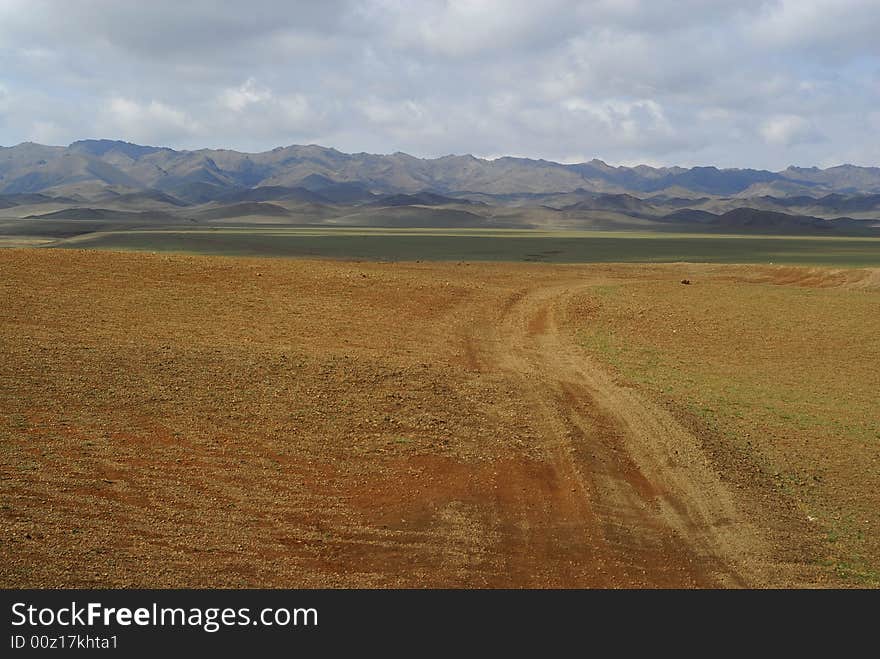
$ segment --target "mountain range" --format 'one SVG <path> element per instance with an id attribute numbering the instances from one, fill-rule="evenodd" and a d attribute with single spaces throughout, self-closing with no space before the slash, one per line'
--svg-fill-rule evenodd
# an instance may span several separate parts
<path id="1" fill-rule="evenodd" d="M 389 155 L 349 154 L 317 145 L 280 147 L 259 154 L 220 149 L 188 151 L 109 140 L 82 140 L 65 147 L 26 143 L 0 149 L 0 234 L 67 236 L 126 227 L 268 223 L 297 225 L 427 227 L 504 227 L 566 229 L 741 231 L 772 233 L 851 233 L 876 235 L 880 230 L 880 168 L 845 165 L 824 169 L 790 167 L 782 171 L 704 167 L 615 167 L 598 160 L 575 164 L 509 157 L 487 160 L 468 155 L 421 159 L 400 152 Z"/>
<path id="2" fill-rule="evenodd" d="M 214 199 L 238 190 L 260 187 L 302 187 L 313 191 L 339 184 L 353 184 L 378 193 L 411 193 L 429 190 L 440 194 L 469 193 L 496 195 L 561 193 L 582 190 L 587 192 L 679 195 L 702 195 L 779 196 L 880 193 L 880 168 L 842 165 L 826 169 L 790 167 L 780 172 L 752 169 L 719 169 L 715 167 L 613 167 L 599 160 L 575 164 L 509 157 L 487 160 L 468 155 L 421 159 L 400 152 L 389 155 L 349 154 L 316 145 L 279 147 L 263 153 L 243 153 L 225 149 L 183 151 L 110 140 L 82 140 L 65 147 L 25 143 L 12 147 L 0 147 L 0 194 L 43 193 L 54 195 L 88 195 L 107 189 L 122 192 L 157 190 L 188 203 Z"/>

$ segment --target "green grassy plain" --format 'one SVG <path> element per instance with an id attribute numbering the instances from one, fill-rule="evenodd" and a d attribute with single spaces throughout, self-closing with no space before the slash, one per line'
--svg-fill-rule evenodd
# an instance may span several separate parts
<path id="1" fill-rule="evenodd" d="M 631 280 L 595 287 L 581 301 L 580 341 L 583 346 L 627 380 L 677 404 L 723 437 L 726 444 L 756 463 L 764 477 L 799 502 L 803 517 L 825 531 L 825 563 L 852 584 L 880 587 L 880 517 L 877 496 L 880 487 L 880 431 L 876 394 L 880 386 L 877 365 L 880 361 L 880 289 L 840 286 L 837 274 L 784 268 L 761 273 L 728 271 L 718 277 L 705 276 L 695 268 L 691 287 L 674 282 Z"/>
<path id="2" fill-rule="evenodd" d="M 137 251 L 153 251 L 250 256 L 300 256 L 387 261 L 433 260 L 440 261 L 498 261 L 563 263 L 628 262 L 772 263 L 858 267 L 880 266 L 880 238 L 762 236 L 585 231 L 548 231 L 493 229 L 408 229 L 330 228 L 265 228 L 244 227 L 188 230 L 132 230 L 91 234 L 55 245 L 61 247 Z"/>

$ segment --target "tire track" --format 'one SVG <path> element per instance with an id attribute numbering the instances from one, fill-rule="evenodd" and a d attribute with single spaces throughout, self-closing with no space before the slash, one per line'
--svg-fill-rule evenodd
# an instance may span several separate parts
<path id="1" fill-rule="evenodd" d="M 556 489 L 566 495 L 554 505 L 566 505 L 568 530 L 577 529 L 570 547 L 572 562 L 589 556 L 594 570 L 572 568 L 566 575 L 557 575 L 565 585 L 655 586 L 674 587 L 735 587 L 764 585 L 771 568 L 759 529 L 740 513 L 727 487 L 713 470 L 698 441 L 667 412 L 633 390 L 619 385 L 581 351 L 560 327 L 558 318 L 571 296 L 586 285 L 580 280 L 533 290 L 512 300 L 494 334 L 483 340 L 479 352 L 483 369 L 499 370 L 517 381 L 530 402 L 542 433 L 542 446 L 549 452 Z M 534 533 L 525 541 L 526 551 L 546 541 Z"/>

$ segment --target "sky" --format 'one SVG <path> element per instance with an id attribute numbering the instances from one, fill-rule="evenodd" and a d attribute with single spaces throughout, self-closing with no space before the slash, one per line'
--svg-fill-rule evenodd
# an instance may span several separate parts
<path id="1" fill-rule="evenodd" d="M 707 165 L 780 169 L 787 166 L 880 165 L 880 0 L 455 0 L 437 1 L 395 0 L 246 1 L 0 0 L 0 146 L 30 141 L 61 146 L 82 138 L 107 138 L 177 148 L 226 148 L 254 152 L 292 144 L 320 144 L 348 152 L 392 153 L 400 150 L 421 158 L 468 153 L 489 158 L 510 155 L 579 163 L 596 157 L 614 165 Z"/>

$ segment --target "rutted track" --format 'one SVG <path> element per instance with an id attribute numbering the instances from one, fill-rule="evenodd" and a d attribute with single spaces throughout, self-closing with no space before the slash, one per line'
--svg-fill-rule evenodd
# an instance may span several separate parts
<path id="1" fill-rule="evenodd" d="M 559 326 L 559 317 L 571 294 L 584 286 L 582 281 L 525 291 L 512 297 L 505 316 L 494 332 L 474 340 L 479 349 L 471 348 L 481 369 L 497 369 L 515 378 L 530 399 L 544 433 L 542 442 L 551 455 L 553 488 L 563 520 L 549 529 L 524 516 L 525 552 L 533 557 L 565 550 L 557 563 L 570 566 L 554 575 L 555 586 L 739 586 L 763 584 L 761 557 L 767 554 L 757 529 L 739 513 L 730 494 L 709 464 L 697 440 L 667 412 L 632 390 L 619 385 L 575 346 Z M 557 551 L 541 552 L 551 543 Z"/>

